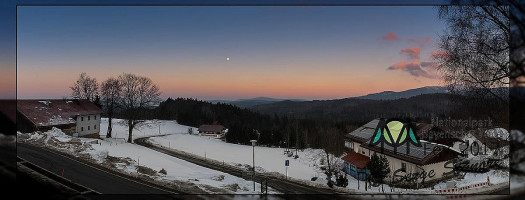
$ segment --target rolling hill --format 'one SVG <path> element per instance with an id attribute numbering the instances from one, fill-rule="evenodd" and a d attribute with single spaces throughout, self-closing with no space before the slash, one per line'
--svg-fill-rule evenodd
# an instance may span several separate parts
<path id="1" fill-rule="evenodd" d="M 364 96 L 356 97 L 355 98 L 365 99 L 380 100 L 391 100 L 403 98 L 408 98 L 419 95 L 426 94 L 444 93 L 448 93 L 448 91 L 446 87 L 436 86 L 429 86 L 425 87 L 417 88 L 398 92 L 390 91 L 384 91 L 382 92 L 369 94 Z"/>
<path id="2" fill-rule="evenodd" d="M 208 101 L 215 104 L 218 103 L 222 103 L 234 105 L 241 108 L 250 108 L 254 106 L 272 103 L 283 101 L 305 101 L 307 100 L 297 99 L 280 99 L 265 97 L 257 97 L 255 98 L 248 99 L 230 100 L 210 100 Z"/>

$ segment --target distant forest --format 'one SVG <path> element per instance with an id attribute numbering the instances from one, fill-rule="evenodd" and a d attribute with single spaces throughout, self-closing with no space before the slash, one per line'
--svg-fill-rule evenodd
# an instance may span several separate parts
<path id="1" fill-rule="evenodd" d="M 316 140 L 320 140 L 320 135 L 313 134 L 307 135 L 308 132 L 313 133 L 317 131 L 316 120 L 304 119 L 298 120 L 288 116 L 282 116 L 265 114 L 261 114 L 253 111 L 228 104 L 220 103 L 213 104 L 209 102 L 194 99 L 180 98 L 173 99 L 169 98 L 160 104 L 152 113 L 155 118 L 166 120 L 176 120 L 180 124 L 197 127 L 203 124 L 219 124 L 223 125 L 229 129 L 226 138 L 226 142 L 241 144 L 250 144 L 249 140 L 256 139 L 260 145 L 275 146 L 279 146 L 283 147 L 288 146 L 293 147 L 304 148 L 309 147 L 307 144 L 317 147 Z"/>
<path id="2" fill-rule="evenodd" d="M 425 94 L 413 97 L 393 100 L 376 100 L 351 98 L 335 100 L 295 102 L 291 101 L 284 101 L 261 105 L 248 109 L 222 103 L 212 103 L 200 100 L 188 98 L 169 98 L 161 103 L 157 108 L 145 111 L 145 117 L 150 119 L 175 120 L 180 124 L 197 127 L 203 124 L 221 124 L 229 129 L 226 139 L 227 142 L 248 145 L 250 139 L 257 139 L 260 145 L 287 147 L 293 148 L 297 145 L 298 149 L 309 148 L 320 148 L 323 143 L 324 135 L 327 129 L 336 129 L 341 138 L 347 133 L 376 118 L 391 118 L 410 119 L 414 121 L 430 123 L 432 117 L 478 118 L 487 117 L 500 121 L 502 126 L 508 125 L 508 109 L 502 108 L 494 108 L 489 100 L 476 100 L 452 94 Z M 499 113 L 489 112 L 497 109 Z"/>

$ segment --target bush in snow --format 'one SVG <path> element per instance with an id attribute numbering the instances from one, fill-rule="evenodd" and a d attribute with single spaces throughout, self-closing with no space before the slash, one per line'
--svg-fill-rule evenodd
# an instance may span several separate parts
<path id="1" fill-rule="evenodd" d="M 156 175 L 157 172 L 154 170 L 150 168 L 142 166 L 137 166 L 137 171 L 140 173 L 152 176 Z"/>
<path id="2" fill-rule="evenodd" d="M 223 187 L 227 189 L 232 191 L 237 192 L 238 189 L 240 189 L 239 185 L 236 183 L 232 184 L 224 185 Z"/>
<path id="3" fill-rule="evenodd" d="M 348 184 L 348 178 L 347 180 L 346 176 L 339 175 L 339 176 L 336 180 L 336 185 L 340 187 L 346 187 Z"/>
<path id="4" fill-rule="evenodd" d="M 213 180 L 220 181 L 224 180 L 225 176 L 224 178 L 224 175 L 220 175 L 218 176 L 213 178 Z"/>
<path id="5" fill-rule="evenodd" d="M 163 168 L 158 172 L 165 175 L 167 175 L 167 171 Z"/>
<path id="6" fill-rule="evenodd" d="M 96 157 L 101 160 L 106 159 L 108 158 L 109 152 L 106 150 L 102 150 L 104 151 L 100 151 L 96 153 Z"/>

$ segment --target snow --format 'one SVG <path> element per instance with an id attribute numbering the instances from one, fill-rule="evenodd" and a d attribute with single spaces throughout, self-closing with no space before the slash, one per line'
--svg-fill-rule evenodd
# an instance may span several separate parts
<path id="1" fill-rule="evenodd" d="M 204 157 L 210 158 L 226 164 L 246 166 L 247 165 L 252 166 L 252 146 L 240 145 L 228 143 L 215 139 L 207 137 L 201 137 L 197 135 L 189 135 L 187 130 L 191 127 L 196 134 L 198 128 L 178 124 L 176 121 L 164 120 L 148 120 L 145 125 L 133 131 L 133 139 L 151 136 L 165 135 L 167 136 L 151 137 L 150 142 L 173 148 Z M 285 148 L 275 148 L 255 146 L 255 161 L 256 171 L 261 172 L 276 172 L 285 175 L 286 168 L 284 164 L 287 159 L 291 162 L 288 168 L 288 176 L 294 178 L 306 180 L 310 182 L 312 177 L 318 177 L 315 183 L 326 185 L 326 175 L 317 169 L 314 164 L 319 162 L 321 150 L 317 149 L 307 149 L 303 151 L 298 151 L 299 158 L 288 157 L 283 154 Z M 122 119 L 113 119 L 112 138 L 121 141 L 127 141 L 128 131 Z M 108 118 L 101 118 L 101 123 L 100 136 L 105 137 L 108 125 Z"/>
<path id="2" fill-rule="evenodd" d="M 156 171 L 163 169 L 167 170 L 167 175 L 162 177 L 163 179 L 174 180 L 191 181 L 200 186 L 207 185 L 219 188 L 223 188 L 231 184 L 239 184 L 240 187 L 244 189 L 237 192 L 238 194 L 253 193 L 253 183 L 249 181 L 221 172 L 202 167 L 168 155 L 134 144 L 127 143 L 117 139 L 105 139 L 98 145 L 92 145 L 92 150 L 88 151 L 89 154 L 99 162 L 102 163 L 107 156 L 126 158 L 130 158 L 134 160 L 134 164 L 148 167 Z M 136 168 L 131 166 L 122 169 L 130 173 L 136 172 Z M 256 184 L 256 191 L 260 191 L 260 184 Z M 224 176 L 223 180 L 218 180 L 219 176 Z M 200 188 L 204 189 L 205 187 Z"/>
<path id="3" fill-rule="evenodd" d="M 496 170 L 490 170 L 490 171 L 483 173 L 467 173 L 464 178 L 460 180 L 456 180 L 456 186 L 459 187 L 471 185 L 471 184 L 487 182 L 487 177 L 491 178 L 490 179 L 490 183 L 492 184 L 496 184 L 500 183 L 509 182 L 509 173 L 508 171 Z M 446 189 L 446 183 L 440 183 L 435 186 L 436 189 Z"/>
<path id="4" fill-rule="evenodd" d="M 60 115 L 56 116 L 53 116 L 49 119 L 47 124 L 50 125 L 69 124 L 74 123 L 76 121 L 69 117 L 66 118 Z"/>
<path id="5" fill-rule="evenodd" d="M 176 121 L 162 120 L 148 120 L 141 126 L 136 127 L 133 131 L 133 139 L 152 136 L 167 134 L 176 134 L 187 133 L 189 128 L 193 128 L 193 131 L 196 132 L 197 128 L 178 124 Z M 126 125 L 125 126 L 126 121 L 119 119 L 112 119 L 112 138 L 117 138 L 122 139 L 126 141 L 128 137 L 128 129 Z M 100 132 L 100 136 L 105 139 L 108 127 L 108 118 L 101 118 Z"/>
<path id="6" fill-rule="evenodd" d="M 183 184 L 194 184 L 200 189 L 210 193 L 256 194 L 260 193 L 260 184 L 256 183 L 256 188 L 253 192 L 253 182 L 218 171 L 199 166 L 185 161 L 150 149 L 139 145 L 125 142 L 125 138 L 121 138 L 127 135 L 127 130 L 125 126 L 115 123 L 113 130 L 117 138 L 94 139 L 88 138 L 74 138 L 62 132 L 60 129 L 54 128 L 44 133 L 38 132 L 28 134 L 21 140 L 32 142 L 40 142 L 49 147 L 79 156 L 83 154 L 87 155 L 99 164 L 108 164 L 113 157 L 118 158 L 115 164 L 116 169 L 132 174 L 138 173 L 138 166 L 144 166 L 157 171 L 152 175 L 148 175 L 153 179 L 161 181 L 183 181 Z M 187 126 L 180 125 L 175 122 L 165 121 L 149 121 L 149 126 L 145 126 L 133 132 L 138 136 L 133 138 L 155 135 L 159 135 L 159 131 L 158 124 L 161 126 L 160 132 L 163 134 L 187 131 Z M 101 127 L 101 135 L 104 135 L 108 125 L 107 119 L 102 118 Z M 164 168 L 168 174 L 165 175 L 157 172 Z M 268 188 L 268 193 L 278 193 L 274 189 Z M 234 189 L 230 189 L 233 185 L 239 185 Z M 81 143 L 72 147 L 77 142 Z M 18 133 L 21 136 L 25 134 Z"/>
<path id="7" fill-rule="evenodd" d="M 67 142 L 71 140 L 71 137 L 67 135 L 59 129 L 54 127 L 50 130 L 51 131 L 46 132 L 46 141 L 53 137 L 61 142 Z"/>
<path id="8" fill-rule="evenodd" d="M 180 150 L 193 154 L 223 162 L 233 165 L 252 165 L 253 161 L 252 153 L 255 152 L 255 162 L 256 170 L 260 172 L 276 172 L 286 175 L 285 160 L 289 160 L 288 177 L 310 181 L 312 177 L 318 177 L 319 183 L 326 183 L 326 176 L 315 169 L 314 165 L 322 152 L 322 150 L 316 149 L 306 149 L 303 151 L 298 151 L 299 158 L 295 159 L 284 154 L 285 148 L 276 148 L 256 146 L 254 149 L 250 146 L 227 143 L 216 139 L 183 133 L 151 138 L 149 139 L 152 143 Z"/>

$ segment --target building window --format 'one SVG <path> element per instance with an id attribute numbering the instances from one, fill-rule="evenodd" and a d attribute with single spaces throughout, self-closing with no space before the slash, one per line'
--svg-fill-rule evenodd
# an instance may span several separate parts
<path id="1" fill-rule="evenodd" d="M 94 125 L 94 129 L 97 129 L 97 127 L 98 126 Z"/>
<path id="2" fill-rule="evenodd" d="M 406 172 L 406 163 L 402 163 L 401 165 L 401 169 L 405 172 Z"/>
<path id="3" fill-rule="evenodd" d="M 94 117 L 94 120 L 98 119 L 97 118 L 96 114 Z"/>
<path id="4" fill-rule="evenodd" d="M 81 121 L 84 121 L 84 117 L 81 117 Z"/>
<path id="5" fill-rule="evenodd" d="M 84 127 L 81 127 L 81 131 L 84 131 Z"/>
<path id="6" fill-rule="evenodd" d="M 88 116 L 88 122 L 90 120 L 90 116 Z"/>
<path id="7" fill-rule="evenodd" d="M 354 148 L 354 143 L 349 141 L 346 141 L 345 144 L 346 147 L 353 150 Z"/>
<path id="8" fill-rule="evenodd" d="M 90 130 L 90 126 L 88 126 L 88 130 Z"/>

